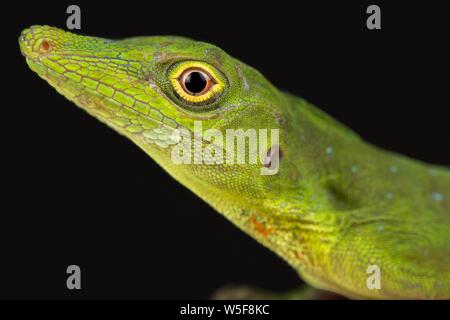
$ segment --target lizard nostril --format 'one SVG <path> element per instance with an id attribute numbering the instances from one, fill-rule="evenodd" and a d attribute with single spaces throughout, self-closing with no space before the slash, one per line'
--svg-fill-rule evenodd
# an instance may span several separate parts
<path id="1" fill-rule="evenodd" d="M 40 45 L 40 50 L 43 52 L 49 52 L 52 48 L 52 47 L 51 43 L 46 40 L 43 40 Z"/>

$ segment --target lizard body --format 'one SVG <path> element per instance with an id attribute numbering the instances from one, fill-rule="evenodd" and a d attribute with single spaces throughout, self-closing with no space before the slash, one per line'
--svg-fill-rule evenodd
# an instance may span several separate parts
<path id="1" fill-rule="evenodd" d="M 23 31 L 19 39 L 20 48 L 30 68 L 59 92 L 93 116 L 134 142 L 173 177 L 200 197 L 244 231 L 282 257 L 312 286 L 354 298 L 450 298 L 450 171 L 446 168 L 427 164 L 380 149 L 365 142 L 359 136 L 306 101 L 277 89 L 256 70 L 233 58 L 215 46 L 179 37 L 161 36 L 132 38 L 118 41 L 77 35 L 50 26 L 34 26 Z M 173 162 L 173 149 L 181 143 L 173 134 L 178 128 L 193 134 L 195 122 L 200 122 L 204 130 L 215 129 L 224 134 L 227 129 L 279 129 L 279 140 L 275 146 L 272 140 L 265 142 L 268 151 L 275 147 L 280 153 L 278 173 L 268 175 L 261 174 L 262 163 L 226 164 L 178 164 Z M 381 271 L 381 289 L 369 289 L 367 267 L 377 265 Z M 212 144 L 226 152 L 224 145 L 212 139 L 201 142 L 201 151 Z M 207 91 L 194 92 L 198 86 L 210 86 Z"/>

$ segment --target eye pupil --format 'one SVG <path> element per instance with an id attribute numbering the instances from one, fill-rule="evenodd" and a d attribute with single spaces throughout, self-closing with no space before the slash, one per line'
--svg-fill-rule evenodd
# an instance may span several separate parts
<path id="1" fill-rule="evenodd" d="M 205 75 L 201 72 L 197 71 L 192 71 L 185 77 L 184 81 L 184 85 L 187 90 L 193 94 L 198 94 L 202 92 L 207 86 L 208 82 L 208 80 Z"/>

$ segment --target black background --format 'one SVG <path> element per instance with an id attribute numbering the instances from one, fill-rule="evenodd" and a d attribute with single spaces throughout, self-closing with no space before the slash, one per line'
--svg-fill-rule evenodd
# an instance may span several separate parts
<path id="1" fill-rule="evenodd" d="M 67 6 L 72 3 L 51 1 L 3 4 L 2 35 L 2 69 L 1 120 L 4 145 L 1 153 L 7 164 L 2 180 L 6 187 L 2 193 L 0 224 L 0 298 L 208 298 L 215 289 L 230 283 L 253 285 L 279 291 L 297 287 L 301 282 L 294 271 L 276 256 L 244 234 L 170 177 L 134 145 L 76 107 L 30 71 L 19 51 L 17 40 L 21 30 L 33 24 L 47 24 L 65 28 Z M 426 161 L 446 165 L 450 165 L 448 88 L 449 54 L 448 10 L 438 4 L 402 2 L 395 5 L 376 2 L 382 9 L 382 30 L 370 31 L 365 26 L 367 3 L 337 4 L 332 1 L 294 4 L 281 3 L 208 1 L 204 2 L 118 1 L 118 2 L 79 3 L 82 13 L 82 34 L 119 38 L 140 35 L 175 34 L 215 43 L 232 55 L 257 68 L 278 87 L 307 99 L 346 124 L 374 144 Z M 66 266 L 78 264 L 82 270 L 82 291 L 66 290 Z"/>

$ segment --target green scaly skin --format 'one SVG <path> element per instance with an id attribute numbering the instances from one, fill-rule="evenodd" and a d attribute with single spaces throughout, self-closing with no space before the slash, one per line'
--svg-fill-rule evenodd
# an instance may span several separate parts
<path id="1" fill-rule="evenodd" d="M 117 41 L 77 35 L 49 26 L 34 26 L 23 31 L 19 40 L 21 50 L 30 68 L 59 92 L 87 112 L 134 142 L 172 176 L 203 199 L 237 226 L 282 257 L 312 286 L 354 298 L 450 298 L 450 170 L 430 165 L 379 149 L 365 142 L 357 135 L 304 100 L 277 90 L 258 71 L 231 57 L 216 46 L 179 37 L 162 36 L 133 38 Z M 279 129 L 282 155 L 279 171 L 276 175 L 260 175 L 261 164 L 219 165 L 194 164 L 176 165 L 171 159 L 171 150 L 178 142 L 172 136 L 174 128 L 184 128 L 192 132 L 194 120 L 202 121 L 203 130 L 213 128 L 225 133 L 225 129 L 272 128 Z M 224 92 L 210 104 L 193 107 L 175 95 L 168 78 L 171 67 L 180 61 L 200 61 L 211 66 L 226 79 Z M 381 268 L 381 290 L 367 289 L 367 267 L 373 263 Z"/>

